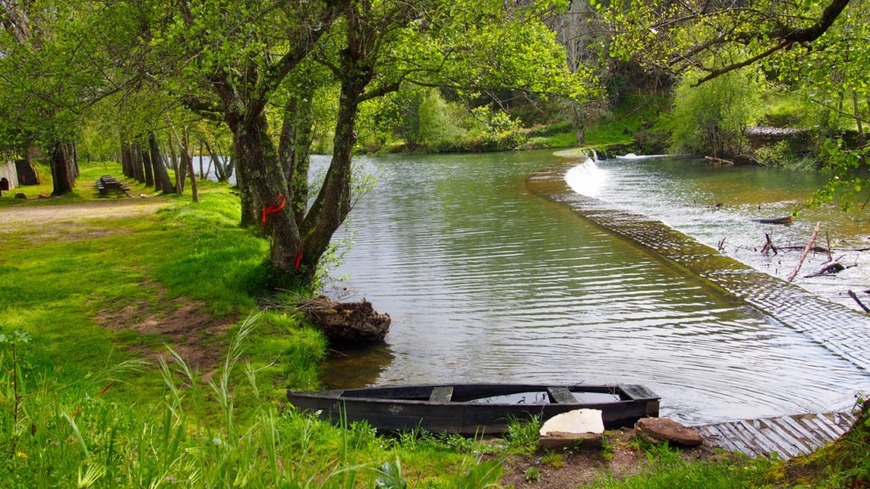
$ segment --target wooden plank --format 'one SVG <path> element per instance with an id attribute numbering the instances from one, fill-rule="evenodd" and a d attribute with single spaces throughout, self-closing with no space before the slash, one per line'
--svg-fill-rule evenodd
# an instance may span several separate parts
<path id="1" fill-rule="evenodd" d="M 745 435 L 734 427 L 732 423 L 723 423 L 716 426 L 723 435 L 723 437 L 728 439 L 730 443 L 737 446 L 739 451 L 751 457 L 755 457 L 763 454 L 756 449 L 754 441 L 745 437 Z"/>
<path id="2" fill-rule="evenodd" d="M 742 448 L 732 441 L 731 437 L 720 431 L 720 425 L 706 425 L 697 428 L 699 432 L 705 440 L 705 443 L 710 443 L 715 446 L 728 451 L 745 453 Z"/>
<path id="3" fill-rule="evenodd" d="M 657 399 L 661 397 L 642 385 L 631 384 L 627 385 L 622 385 L 618 385 L 622 391 L 632 399 Z"/>
<path id="4" fill-rule="evenodd" d="M 578 402 L 574 395 L 570 392 L 568 388 L 564 387 L 548 387 L 547 390 L 553 402 L 560 404 L 577 404 Z"/>
<path id="5" fill-rule="evenodd" d="M 825 436 L 821 438 L 827 441 L 832 441 L 839 437 L 839 433 L 835 430 L 825 421 L 820 420 L 818 416 L 814 415 L 810 415 L 803 417 L 803 421 L 810 427 L 821 434 Z"/>
<path id="6" fill-rule="evenodd" d="M 436 403 L 450 403 L 453 393 L 453 386 L 437 386 L 432 389 L 432 392 L 429 398 L 429 402 Z"/>
<path id="7" fill-rule="evenodd" d="M 704 436 L 712 436 L 710 443 L 723 449 L 741 452 L 752 457 L 763 455 L 767 456 L 776 451 L 782 458 L 786 459 L 811 452 L 838 438 L 856 421 L 857 417 L 851 413 L 843 413 L 807 414 L 748 420 L 742 420 L 705 425 L 694 427 Z"/>
<path id="8" fill-rule="evenodd" d="M 805 450 L 811 451 L 818 447 L 816 442 L 817 436 L 806 429 L 803 425 L 799 423 L 791 416 L 786 416 L 781 419 L 783 424 L 788 425 L 791 429 L 795 440 L 801 443 Z"/>
<path id="9" fill-rule="evenodd" d="M 778 451 L 781 456 L 787 454 L 788 458 L 797 456 L 807 452 L 791 433 L 787 426 L 777 422 L 777 418 L 768 418 L 759 420 L 759 431 L 783 450 Z"/>
<path id="10" fill-rule="evenodd" d="M 650 399 L 647 403 L 645 409 L 645 416 L 652 417 L 658 417 L 660 408 L 660 397 L 652 391 L 642 385 L 632 384 L 620 384 L 619 387 L 622 392 L 631 399 Z"/>
<path id="11" fill-rule="evenodd" d="M 765 455 L 769 455 L 774 452 L 778 453 L 783 458 L 787 458 L 793 455 L 792 450 L 785 446 L 782 446 L 766 433 L 752 425 L 750 421 L 746 421 L 742 420 L 734 423 L 736 428 L 744 430 L 747 434 L 754 442 L 756 447 Z"/>

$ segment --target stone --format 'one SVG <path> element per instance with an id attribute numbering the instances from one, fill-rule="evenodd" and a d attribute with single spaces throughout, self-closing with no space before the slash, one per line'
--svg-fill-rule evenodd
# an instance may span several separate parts
<path id="1" fill-rule="evenodd" d="M 675 421 L 665 418 L 643 418 L 636 423 L 635 428 L 639 434 L 649 441 L 656 443 L 667 442 L 676 445 L 686 447 L 694 447 L 703 444 L 703 439 L 699 433 Z"/>
<path id="2" fill-rule="evenodd" d="M 555 432 L 549 432 L 548 434 L 539 437 L 539 447 L 550 450 L 558 450 L 571 449 L 577 447 L 578 445 L 582 448 L 599 448 L 602 444 L 603 434 L 599 433 L 577 433 Z"/>
<path id="3" fill-rule="evenodd" d="M 604 429 L 602 411 L 593 409 L 579 409 L 557 415 L 551 418 L 544 423 L 539 432 L 539 444 L 542 448 L 553 449 L 571 448 L 579 444 L 588 447 L 596 447 L 601 445 Z"/>

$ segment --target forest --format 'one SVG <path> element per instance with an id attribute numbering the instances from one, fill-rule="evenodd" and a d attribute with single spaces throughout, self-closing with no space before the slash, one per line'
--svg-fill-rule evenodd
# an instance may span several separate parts
<path id="1" fill-rule="evenodd" d="M 123 161 L 126 174 L 151 183 L 165 194 L 183 190 L 187 174 L 193 176 L 192 155 L 208 150 L 222 179 L 234 168 L 242 203 L 242 226 L 249 226 L 269 215 L 270 262 L 277 279 L 310 283 L 333 234 L 347 216 L 354 189 L 351 155 L 368 151 L 495 151 L 545 146 L 623 143 L 628 151 L 692 153 L 730 161 L 831 169 L 833 185 L 819 193 L 822 200 L 840 192 L 860 192 L 862 182 L 848 173 L 863 163 L 866 146 L 864 123 L 870 109 L 866 72 L 866 10 L 845 1 L 807 5 L 779 1 L 743 8 L 714 4 L 672 6 L 649 1 L 621 5 L 564 1 L 522 2 L 509 6 L 499 2 L 244 2 L 81 2 L 3 1 L 1 149 L 11 158 L 30 160 L 36 153 L 50 162 L 55 196 L 74 191 L 79 158 Z M 322 188 L 309 189 L 308 162 L 311 152 L 332 154 L 331 169 Z M 790 130 L 785 137 L 749 140 L 750 125 Z"/>
<path id="2" fill-rule="evenodd" d="M 48 487 L 78 475 L 77 487 L 157 486 L 358 487 L 367 476 L 379 487 L 406 487 L 406 479 L 437 487 L 492 487 L 501 471 L 492 462 L 500 457 L 468 440 L 431 438 L 382 439 L 362 425 L 339 431 L 294 412 L 286 413 L 277 397 L 284 386 L 315 388 L 317 364 L 329 350 L 323 339 L 288 312 L 285 305 L 317 291 L 325 262 L 335 254 L 334 235 L 351 214 L 355 199 L 373 185 L 353 164 L 359 154 L 488 152 L 578 147 L 604 155 L 672 153 L 698 155 L 725 164 L 770 166 L 825 173 L 829 181 L 806 205 L 835 201 L 844 206 L 866 206 L 870 71 L 870 8 L 861 0 L 664 1 L 660 0 L 453 0 L 0 0 L 0 161 L 20 161 L 42 175 L 47 201 L 71 202 L 91 191 L 104 161 L 117 163 L 124 177 L 165 196 L 172 205 L 156 217 L 123 223 L 116 239 L 99 250 L 118 259 L 136 254 L 138 263 L 118 267 L 111 280 L 98 273 L 102 261 L 83 252 L 79 268 L 63 261 L 70 252 L 63 240 L 45 244 L 24 232 L 7 239 L 0 288 L 0 344 L 2 480 L 15 487 Z M 112 305 L 129 297 L 148 303 L 137 314 L 181 298 L 209 302 L 203 336 L 216 334 L 227 358 L 190 366 L 176 351 L 156 365 L 144 366 L 131 351 L 156 349 L 160 339 L 100 327 L 122 313 Z M 867 460 L 835 452 L 828 484 L 834 488 L 868 481 Z M 735 484 L 780 487 L 788 477 L 761 463 L 736 462 L 743 472 Z M 322 183 L 309 179 L 313 154 L 329 155 L 329 165 Z M 695 476 L 728 482 L 735 469 L 730 461 Z M 14 281 L 59 271 L 72 276 L 53 282 L 40 277 L 41 291 Z M 516 428 L 507 451 L 529 452 L 522 426 Z M 68 328 L 81 332 L 67 352 L 54 343 Z M 195 162 L 208 156 L 215 185 Z M 45 245 L 31 264 L 23 251 Z M 252 360 L 245 360 L 245 341 L 254 341 Z M 258 372 L 280 388 L 261 388 Z M 662 465 L 683 465 L 663 454 Z M 151 380 L 133 380 L 144 370 Z"/>

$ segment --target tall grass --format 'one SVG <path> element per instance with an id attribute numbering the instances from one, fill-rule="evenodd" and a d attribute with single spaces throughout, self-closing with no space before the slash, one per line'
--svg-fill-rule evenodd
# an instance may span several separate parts
<path id="1" fill-rule="evenodd" d="M 4 336 L 2 343 L 0 434 L 0 487 L 252 487 L 329 488 L 370 487 L 374 480 L 383 487 L 407 487 L 400 460 L 427 456 L 434 471 L 425 475 L 416 472 L 414 480 L 428 480 L 432 487 L 490 488 L 500 474 L 500 463 L 478 463 L 472 452 L 461 456 L 450 446 L 433 443 L 407 448 L 386 441 L 365 425 L 356 424 L 343 429 L 260 398 L 257 370 L 243 358 L 258 318 L 251 316 L 243 322 L 229 347 L 219 374 L 206 384 L 176 351 L 160 362 L 160 376 L 165 388 L 163 398 L 155 404 L 139 406 L 117 403 L 104 396 L 89 394 L 96 385 L 110 385 L 124 369 L 143 368 L 136 363 L 124 364 L 111 371 L 97 373 L 81 385 L 60 385 L 46 378 L 31 390 L 19 390 L 28 371 L 25 334 Z M 243 396 L 252 396 L 256 407 L 239 417 L 234 401 Z M 444 464 L 466 468 L 459 471 L 445 469 Z"/>

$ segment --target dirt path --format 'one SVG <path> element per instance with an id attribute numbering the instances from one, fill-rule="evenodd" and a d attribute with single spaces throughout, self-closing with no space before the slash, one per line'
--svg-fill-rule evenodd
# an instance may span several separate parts
<path id="1" fill-rule="evenodd" d="M 127 218 L 142 215 L 152 214 L 162 207 L 168 206 L 169 202 L 163 199 L 149 198 L 133 198 L 129 199 L 113 199 L 58 205 L 13 206 L 0 208 L 0 232 L 9 231 L 9 224 L 43 224 L 48 221 L 57 221 L 116 218 Z"/>

